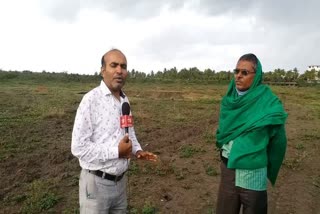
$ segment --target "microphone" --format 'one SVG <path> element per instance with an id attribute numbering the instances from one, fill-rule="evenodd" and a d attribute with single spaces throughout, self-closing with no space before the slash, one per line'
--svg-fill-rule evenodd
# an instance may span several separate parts
<path id="1" fill-rule="evenodd" d="M 131 115 L 130 114 L 130 106 L 128 102 L 124 102 L 122 105 L 122 116 L 120 118 L 120 124 L 121 128 L 125 128 L 125 132 L 127 135 L 129 131 L 128 128 L 133 126 L 133 119 Z"/>

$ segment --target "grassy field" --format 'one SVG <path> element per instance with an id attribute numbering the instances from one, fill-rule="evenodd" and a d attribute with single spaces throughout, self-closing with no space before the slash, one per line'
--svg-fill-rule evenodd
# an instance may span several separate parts
<path id="1" fill-rule="evenodd" d="M 156 153 L 161 159 L 156 163 L 149 163 L 132 159 L 129 174 L 129 204 L 131 213 L 214 213 L 219 179 L 219 156 L 215 146 L 214 132 L 217 127 L 220 101 L 226 90 L 227 85 L 212 85 L 173 83 L 168 84 L 150 83 L 128 83 L 124 88 L 131 102 L 137 136 L 143 148 Z M 73 122 L 77 107 L 84 93 L 99 84 L 98 82 L 88 83 L 72 83 L 21 81 L 16 81 L 0 82 L 0 213 L 78 213 L 78 181 L 80 169 L 77 159 L 72 156 L 70 149 Z M 320 89 L 315 87 L 280 87 L 273 86 L 272 90 L 281 98 L 289 115 L 287 125 L 288 147 L 286 157 L 275 188 L 269 187 L 269 213 L 281 214 L 292 213 L 320 213 L 320 169 L 318 164 L 320 160 Z"/>

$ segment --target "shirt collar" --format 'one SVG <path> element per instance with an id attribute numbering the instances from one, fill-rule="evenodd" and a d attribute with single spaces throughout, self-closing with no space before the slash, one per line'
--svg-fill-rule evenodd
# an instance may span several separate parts
<path id="1" fill-rule="evenodd" d="M 247 93 L 248 91 L 249 90 L 243 91 L 239 91 L 236 87 L 236 90 L 239 96 L 241 96 Z"/>
<path id="2" fill-rule="evenodd" d="M 107 86 L 103 80 L 101 80 L 100 87 L 102 91 L 103 94 L 106 95 L 110 95 L 112 94 L 110 90 Z M 125 98 L 126 95 L 125 94 L 121 89 L 120 94 L 120 96 L 123 98 Z"/>

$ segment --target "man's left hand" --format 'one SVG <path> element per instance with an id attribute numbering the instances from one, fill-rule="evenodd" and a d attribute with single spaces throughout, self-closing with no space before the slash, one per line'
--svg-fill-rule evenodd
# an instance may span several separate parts
<path id="1" fill-rule="evenodd" d="M 155 161 L 153 162 L 157 161 L 157 155 L 154 154 L 150 152 L 144 151 L 139 150 L 136 154 L 136 157 L 139 159 L 153 161 Z"/>

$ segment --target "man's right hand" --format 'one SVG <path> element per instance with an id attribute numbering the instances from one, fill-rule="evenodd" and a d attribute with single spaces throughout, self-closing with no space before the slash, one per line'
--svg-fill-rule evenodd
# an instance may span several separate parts
<path id="1" fill-rule="evenodd" d="M 132 143 L 130 139 L 129 141 L 129 137 L 127 133 L 122 140 L 120 142 L 118 146 L 119 156 L 119 158 L 130 158 L 132 151 Z"/>

